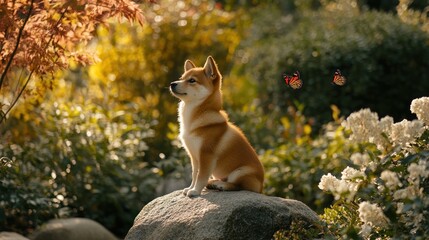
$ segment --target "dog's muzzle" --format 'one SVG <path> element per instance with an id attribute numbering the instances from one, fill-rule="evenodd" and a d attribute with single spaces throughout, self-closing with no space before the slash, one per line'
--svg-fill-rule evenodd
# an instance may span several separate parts
<path id="1" fill-rule="evenodd" d="M 186 95 L 186 93 L 183 93 L 177 92 L 176 88 L 178 84 L 179 83 L 173 82 L 170 84 L 170 91 L 175 94 L 182 95 Z"/>

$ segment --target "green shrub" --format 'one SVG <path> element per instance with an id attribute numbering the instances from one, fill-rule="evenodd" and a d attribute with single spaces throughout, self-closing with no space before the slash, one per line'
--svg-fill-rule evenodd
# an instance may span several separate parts
<path id="1" fill-rule="evenodd" d="M 0 156 L 9 161 L 1 166 L 0 191 L 0 222 L 3 230 L 9 230 L 21 232 L 29 231 L 49 219 L 55 217 L 79 216 L 93 219 L 101 223 L 119 236 L 124 236 L 132 224 L 135 217 L 144 205 L 155 197 L 155 189 L 160 178 L 159 171 L 155 166 L 149 165 L 142 159 L 148 150 L 146 141 L 153 137 L 152 125 L 141 114 L 123 109 L 119 111 L 112 110 L 107 111 L 95 104 L 88 102 L 81 104 L 62 102 L 45 103 L 35 108 L 33 113 L 40 117 L 34 121 L 28 122 L 23 129 L 14 132 L 23 134 L 25 138 L 12 138 L 7 135 L 8 141 L 0 144 Z M 34 133 L 32 137 L 24 135 L 26 129 Z"/>
<path id="2" fill-rule="evenodd" d="M 301 142 L 289 141 L 266 151 L 261 157 L 266 170 L 265 194 L 300 200 L 308 205 L 315 211 L 320 213 L 326 207 L 330 205 L 332 201 L 332 197 L 324 195 L 317 185 L 321 177 L 328 169 L 332 172 L 338 172 L 349 164 L 348 155 L 354 150 L 354 146 L 350 144 L 346 144 L 345 137 L 343 130 L 335 124 L 329 124 L 322 135 L 314 139 L 307 139 Z"/>
<path id="3" fill-rule="evenodd" d="M 327 170 L 338 173 L 350 163 L 349 156 L 356 148 L 354 144 L 346 143 L 347 135 L 339 124 L 342 120 L 337 118 L 339 113 L 337 108 L 333 107 L 333 114 L 336 120 L 323 128 L 320 135 L 316 137 L 312 137 L 312 120 L 307 118 L 303 114 L 303 106 L 297 103 L 293 106 L 289 106 L 285 112 L 276 109 L 267 114 L 263 114 L 262 107 L 255 103 L 248 105 L 237 111 L 229 111 L 230 119 L 236 123 L 244 132 L 258 153 L 265 168 L 265 182 L 264 194 L 300 200 L 317 212 L 322 213 L 324 208 L 328 207 L 332 202 L 332 197 L 323 193 L 317 186 L 322 176 Z"/>
<path id="4" fill-rule="evenodd" d="M 298 100 L 305 105 L 304 115 L 318 118 L 318 126 L 330 120 L 329 105 L 336 104 L 346 115 L 361 108 L 368 107 L 382 115 L 389 115 L 398 120 L 411 117 L 407 103 L 413 99 L 425 95 L 429 86 L 429 52 L 428 35 L 416 27 L 403 23 L 395 16 L 390 14 L 370 11 L 358 14 L 345 11 L 334 11 L 306 12 L 302 15 L 283 15 L 274 9 L 256 14 L 254 25 L 257 30 L 241 48 L 248 53 L 241 59 L 248 61 L 244 70 L 257 84 L 262 105 L 271 110 L 274 106 L 284 109 L 294 100 Z M 283 71 L 292 74 L 296 70 L 300 71 L 304 84 L 302 89 L 294 91 L 286 87 L 281 77 Z M 342 88 L 331 84 L 334 71 L 339 68 L 349 81 Z"/>

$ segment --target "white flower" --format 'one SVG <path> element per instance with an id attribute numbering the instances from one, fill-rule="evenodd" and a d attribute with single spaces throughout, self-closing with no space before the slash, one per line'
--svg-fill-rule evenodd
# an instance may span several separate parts
<path id="1" fill-rule="evenodd" d="M 358 153 L 353 153 L 350 158 L 350 159 L 355 165 L 360 166 L 364 168 L 369 164 L 371 160 L 368 154 L 364 154 L 357 152 Z"/>
<path id="2" fill-rule="evenodd" d="M 340 199 L 343 195 L 349 202 L 354 197 L 358 190 L 359 184 L 354 182 L 351 182 L 347 180 L 340 180 L 336 178 L 336 177 L 329 173 L 327 175 L 323 175 L 319 184 L 318 187 L 322 190 L 331 192 L 334 196 L 336 200 Z"/>
<path id="3" fill-rule="evenodd" d="M 410 108 L 411 112 L 416 114 L 418 119 L 422 121 L 428 126 L 429 126 L 429 97 L 421 97 L 423 98 L 414 99 L 411 103 Z"/>
<path id="4" fill-rule="evenodd" d="M 380 119 L 378 126 L 378 131 L 380 132 L 377 132 L 375 137 L 374 138 L 374 142 L 379 150 L 383 150 L 390 146 L 391 144 L 388 138 L 388 136 L 391 132 L 392 127 L 394 123 L 393 118 L 389 116 L 385 116 L 384 118 Z M 382 134 L 384 133 L 385 135 Z"/>
<path id="5" fill-rule="evenodd" d="M 353 180 L 357 178 L 365 178 L 365 174 L 364 173 L 360 171 L 350 167 L 346 167 L 342 172 L 342 176 L 341 179 L 344 180 Z"/>
<path id="6" fill-rule="evenodd" d="M 320 182 L 318 186 L 321 190 L 327 191 L 331 191 L 332 192 L 336 190 L 334 189 L 337 189 L 340 183 L 340 180 L 338 179 L 330 173 L 326 174 L 328 175 L 323 175 Z"/>
<path id="7" fill-rule="evenodd" d="M 408 167 L 407 169 L 409 173 L 409 181 L 412 182 L 419 179 L 419 177 L 426 178 L 429 176 L 429 171 L 427 168 L 427 162 L 423 160 L 420 160 L 418 164 L 414 163 L 411 163 Z"/>
<path id="8" fill-rule="evenodd" d="M 402 185 L 402 184 L 399 179 L 396 173 L 389 170 L 386 170 L 382 172 L 380 178 L 385 182 L 386 186 L 390 189 L 394 189 L 399 186 L 400 188 Z"/>
<path id="9" fill-rule="evenodd" d="M 393 118 L 389 116 L 385 116 L 384 118 L 380 119 L 379 123 L 379 127 L 380 131 L 386 133 L 390 133 L 392 126 L 394 123 Z"/>
<path id="10" fill-rule="evenodd" d="M 404 205 L 404 203 L 402 202 L 398 202 L 397 204 L 397 208 L 396 213 L 399 214 L 403 213 Z"/>
<path id="11" fill-rule="evenodd" d="M 422 221 L 423 221 L 424 217 L 422 213 L 415 215 L 414 216 L 413 226 L 416 227 L 416 230 Z"/>
<path id="12" fill-rule="evenodd" d="M 346 182 L 348 188 L 346 192 L 341 192 L 343 193 L 347 193 L 347 200 L 350 201 L 353 199 L 359 189 L 359 184 L 354 182 L 352 182 L 341 180 L 341 182 Z"/>
<path id="13" fill-rule="evenodd" d="M 413 142 L 414 142 L 416 138 L 420 137 L 424 131 L 423 124 L 424 123 L 419 120 L 412 120 L 414 121 L 403 120 L 403 121 L 393 124 L 391 131 L 390 137 L 393 143 L 394 143 L 403 147 L 406 147 L 408 143 Z"/>
<path id="14" fill-rule="evenodd" d="M 408 188 L 404 188 L 406 189 L 400 189 L 396 191 L 395 192 L 393 196 L 395 200 L 402 199 L 406 199 L 411 196 L 408 195 Z"/>
<path id="15" fill-rule="evenodd" d="M 379 227 L 383 227 L 387 225 L 388 220 L 386 216 L 384 214 L 381 208 L 376 205 L 377 204 L 372 204 L 368 202 L 364 201 L 359 204 L 359 209 L 358 209 L 360 221 L 361 220 L 364 224 L 368 224 L 372 226 Z"/>
<path id="16" fill-rule="evenodd" d="M 342 124 L 345 128 L 350 129 L 353 133 L 350 139 L 358 142 L 371 142 L 374 133 L 377 128 L 378 120 L 378 114 L 370 111 L 370 109 L 361 109 L 360 111 L 350 114 L 348 118 Z"/>
<path id="17" fill-rule="evenodd" d="M 359 233 L 364 239 L 368 238 L 372 230 L 372 229 L 371 225 L 370 225 L 366 223 L 361 226 L 361 231 Z"/>
<path id="18" fill-rule="evenodd" d="M 417 185 L 410 185 L 404 189 L 400 189 L 394 192 L 393 197 L 395 200 L 404 199 L 408 199 L 412 200 L 416 198 L 417 197 L 421 197 L 424 195 L 423 192 L 423 188 L 421 188 Z"/>
<path id="19" fill-rule="evenodd" d="M 393 123 L 393 119 L 389 116 L 384 117 L 379 122 L 378 113 L 372 112 L 368 109 L 363 109 L 359 111 L 353 113 L 341 124 L 346 128 L 351 130 L 352 134 L 350 140 L 357 142 L 368 142 L 376 144 L 378 149 L 383 150 L 387 148 L 390 144 L 390 143 L 386 136 L 388 136 L 392 127 Z M 385 136 L 382 136 L 384 132 Z"/>

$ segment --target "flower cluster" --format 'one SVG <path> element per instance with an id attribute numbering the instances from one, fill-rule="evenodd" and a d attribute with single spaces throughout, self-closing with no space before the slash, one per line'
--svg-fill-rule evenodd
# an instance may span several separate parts
<path id="1" fill-rule="evenodd" d="M 393 124 L 391 130 L 390 134 L 390 138 L 392 142 L 403 147 L 407 147 L 407 144 L 413 142 L 416 138 L 420 137 L 424 130 L 423 126 L 423 122 L 416 120 L 412 121 L 404 120 L 403 121 Z"/>
<path id="2" fill-rule="evenodd" d="M 334 195 L 336 200 L 340 199 L 343 196 L 347 196 L 348 200 L 352 199 L 358 190 L 359 182 L 365 177 L 364 173 L 358 170 L 354 169 L 350 167 L 348 167 L 342 171 L 341 180 L 336 178 L 336 177 L 329 173 L 326 175 L 322 176 L 321 180 L 318 186 L 321 190 L 328 191 Z"/>
<path id="3" fill-rule="evenodd" d="M 372 231 L 373 227 L 384 227 L 386 226 L 388 222 L 388 218 L 384 215 L 383 211 L 380 207 L 375 204 L 371 204 L 370 202 L 364 201 L 359 204 L 358 213 L 359 211 L 359 217 L 363 224 L 361 228 L 360 234 L 364 237 L 368 237 Z"/>
<path id="4" fill-rule="evenodd" d="M 352 134 L 350 140 L 360 143 L 367 142 L 376 144 L 377 148 L 380 150 L 385 150 L 392 146 L 397 146 L 406 147 L 422 134 L 424 131 L 423 125 L 423 120 L 414 120 L 412 121 L 404 120 L 398 123 L 394 123 L 392 117 L 387 116 L 379 120 L 377 113 L 372 112 L 368 109 L 364 109 L 351 114 L 342 125 L 347 129 L 351 130 Z M 423 112 L 422 108 L 416 108 L 420 115 L 417 116 L 427 117 L 419 113 Z M 421 102 L 417 101 L 419 104 L 414 104 L 418 106 L 424 105 Z"/>
<path id="5" fill-rule="evenodd" d="M 351 113 L 347 120 L 348 121 L 343 122 L 343 126 L 352 130 L 353 134 L 350 139 L 358 142 L 368 141 L 370 139 L 374 140 L 374 136 L 379 132 L 378 125 L 378 114 L 370 111 L 370 109 L 363 109 L 358 112 Z"/>
<path id="6" fill-rule="evenodd" d="M 329 173 L 321 177 L 319 188 L 332 194 L 337 201 L 332 208 L 343 216 L 355 216 L 355 220 L 347 219 L 343 224 L 342 234 L 346 233 L 352 229 L 365 239 L 386 238 L 402 238 L 411 234 L 413 238 L 429 238 L 429 197 L 428 193 L 429 175 L 429 96 L 413 100 L 410 108 L 417 116 L 418 120 L 409 121 L 405 120 L 395 123 L 391 117 L 385 117 L 379 120 L 377 113 L 372 112 L 367 108 L 351 114 L 341 125 L 351 131 L 350 140 L 358 145 L 361 152 L 352 153 L 349 160 L 357 169 L 350 167 L 345 168 L 342 172 L 341 180 Z M 352 225 L 353 221 L 358 221 L 358 225 Z"/>
<path id="7" fill-rule="evenodd" d="M 411 112 L 416 114 L 418 119 L 422 121 L 427 125 L 425 126 L 429 126 L 429 110 L 428 112 L 429 106 L 429 97 L 423 97 L 421 98 L 412 100 L 410 108 Z"/>
<path id="8" fill-rule="evenodd" d="M 393 172 L 389 170 L 386 170 L 381 173 L 380 179 L 382 179 L 387 187 L 390 189 L 395 189 L 402 186 L 402 184 L 399 179 L 397 173 Z"/>
<path id="9" fill-rule="evenodd" d="M 359 204 L 359 210 L 358 208 L 359 216 L 360 220 L 365 224 L 370 224 L 368 225 L 382 227 L 386 225 L 388 221 L 381 208 L 375 204 L 371 204 L 370 202 L 364 201 Z"/>

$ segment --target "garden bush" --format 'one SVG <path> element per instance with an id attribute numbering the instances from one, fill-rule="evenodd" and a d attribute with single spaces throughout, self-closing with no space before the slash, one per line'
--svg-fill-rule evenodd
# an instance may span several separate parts
<path id="1" fill-rule="evenodd" d="M 124 236 L 132 224 L 134 218 L 144 205 L 156 196 L 156 188 L 161 177 L 158 168 L 142 160 L 148 150 L 147 143 L 154 135 L 151 122 L 146 120 L 142 115 L 125 109 L 119 110 L 106 110 L 91 102 L 82 104 L 59 101 L 44 103 L 34 108 L 32 114 L 39 116 L 35 121 L 30 121 L 24 124 L 16 119 L 14 128 L 21 130 L 7 133 L 4 137 L 8 140 L 0 144 L 0 155 L 2 159 L 0 185 L 0 220 L 1 230 L 14 231 L 24 233 L 29 232 L 47 220 L 56 217 L 86 217 L 98 221 L 119 236 Z M 24 135 L 28 130 L 32 135 Z"/>
<path id="2" fill-rule="evenodd" d="M 369 11 L 358 13 L 346 10 L 307 12 L 301 14 L 287 15 L 271 8 L 265 11 L 255 12 L 254 29 L 241 48 L 247 52 L 240 57 L 245 64 L 243 70 L 257 85 L 262 106 L 266 106 L 270 112 L 274 105 L 284 109 L 296 99 L 305 105 L 304 114 L 309 117 L 316 117 L 318 126 L 330 120 L 329 106 L 334 103 L 346 115 L 361 108 L 369 107 L 383 116 L 390 115 L 396 120 L 414 117 L 409 113 L 407 103 L 413 99 L 427 94 L 429 73 L 429 36 L 417 27 L 404 23 L 392 14 Z M 302 89 L 294 91 L 287 88 L 281 76 L 284 71 L 291 74 L 296 70 L 300 71 L 304 84 Z M 335 69 L 340 69 L 347 79 L 347 85 L 340 87 L 331 84 Z"/>
<path id="3" fill-rule="evenodd" d="M 258 153 L 265 168 L 265 184 L 264 193 L 268 195 L 296 199 L 305 203 L 318 213 L 322 213 L 324 208 L 328 207 L 332 202 L 333 198 L 323 193 L 317 186 L 325 171 L 339 172 L 352 162 L 348 158 L 351 152 L 356 151 L 357 146 L 346 141 L 347 136 L 340 124 L 342 120 L 339 116 L 339 109 L 332 105 L 333 121 L 325 125 L 317 137 L 313 136 L 312 119 L 303 115 L 304 105 L 297 103 L 288 107 L 285 111 L 277 108 L 265 115 L 261 107 L 255 102 L 235 111 L 229 111 L 229 116 L 244 132 Z"/>

